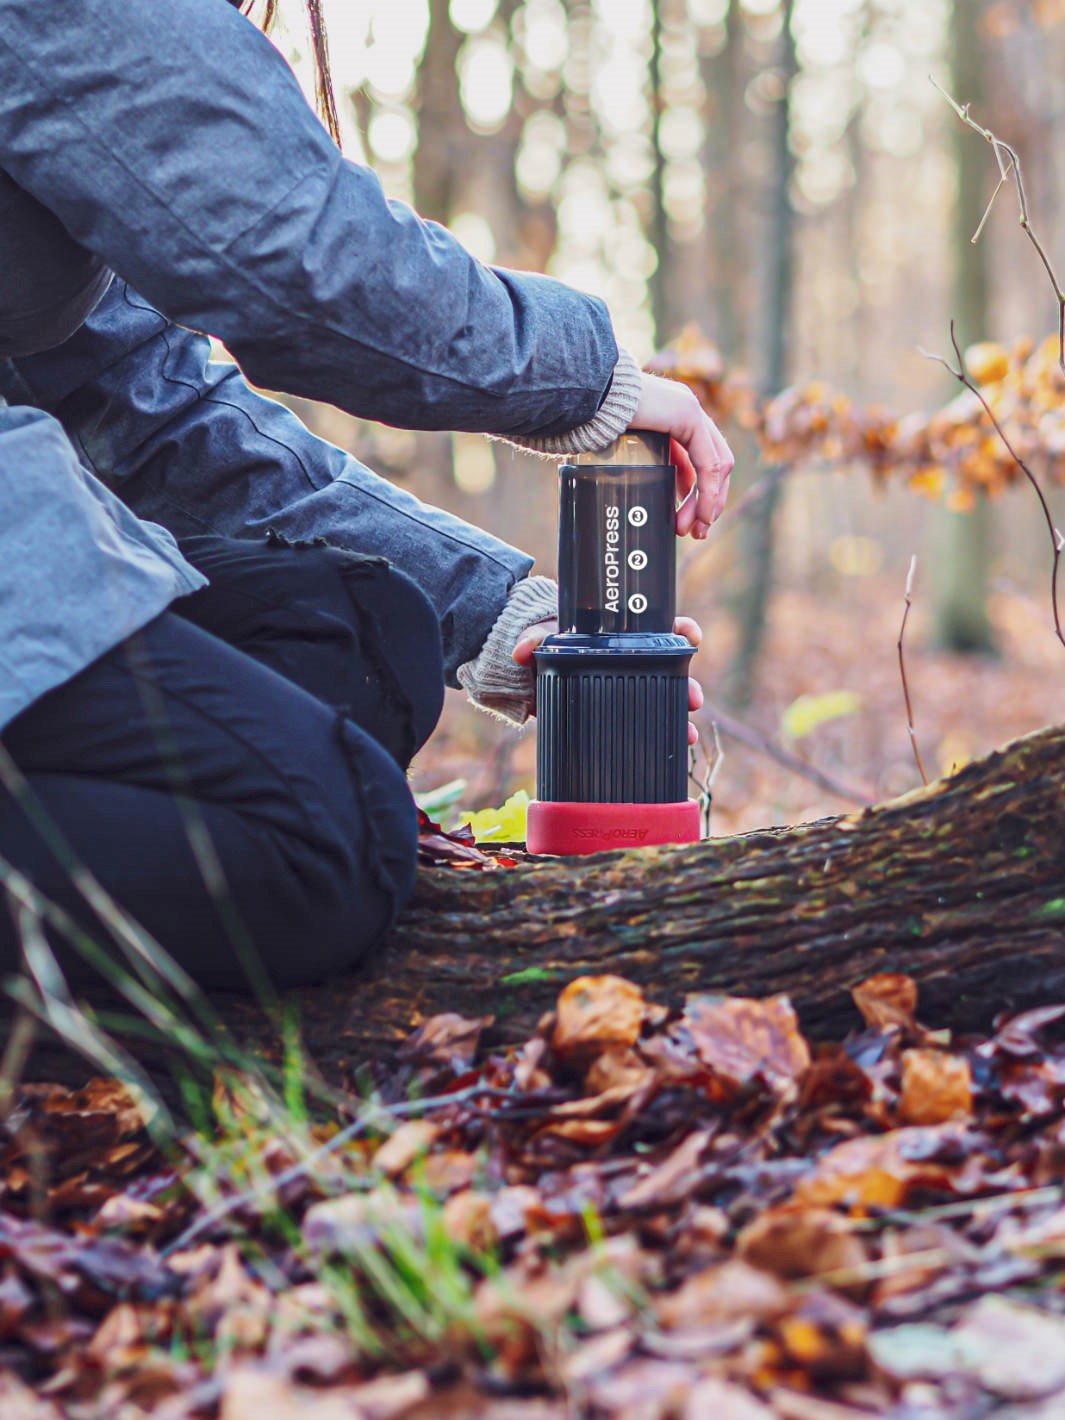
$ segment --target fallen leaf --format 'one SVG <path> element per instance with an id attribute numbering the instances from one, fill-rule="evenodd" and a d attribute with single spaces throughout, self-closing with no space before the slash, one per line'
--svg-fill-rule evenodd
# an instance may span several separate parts
<path id="1" fill-rule="evenodd" d="M 439 1128 L 429 1120 L 405 1120 L 377 1150 L 373 1157 L 373 1168 L 390 1177 L 395 1177 L 405 1172 L 418 1157 L 425 1155 L 440 1133 Z"/>
<path id="2" fill-rule="evenodd" d="M 551 1039 L 553 1049 L 563 1057 L 592 1048 L 633 1045 L 639 1036 L 644 1014 L 644 995 L 636 985 L 618 976 L 581 976 L 567 985 L 558 998 L 555 1024 Z"/>
<path id="3" fill-rule="evenodd" d="M 916 984 L 911 977 L 895 973 L 879 973 L 868 978 L 852 988 L 851 995 L 867 1026 L 881 1029 L 894 1026 L 909 1031 L 914 1029 L 918 995 Z"/>
<path id="4" fill-rule="evenodd" d="M 811 1064 L 809 1047 L 799 1030 L 797 1017 L 789 999 L 782 994 L 763 999 L 715 996 L 692 996 L 685 1002 L 684 1019 L 699 1056 L 715 1073 L 736 1089 L 759 1079 L 773 1090 L 780 1090 L 798 1079 Z"/>
<path id="5" fill-rule="evenodd" d="M 736 1253 L 745 1261 L 785 1279 L 797 1279 L 860 1268 L 867 1262 L 866 1251 L 848 1219 L 825 1207 L 770 1209 L 756 1216 L 739 1234 L 736 1240 Z"/>
<path id="6" fill-rule="evenodd" d="M 618 1206 L 625 1210 L 636 1210 L 651 1207 L 660 1208 L 672 1205 L 691 1193 L 702 1174 L 700 1158 L 713 1136 L 713 1130 L 701 1130 L 689 1135 L 668 1156 L 637 1179 L 618 1200 Z"/>
<path id="7" fill-rule="evenodd" d="M 452 1012 L 436 1014 L 425 1020 L 403 1043 L 398 1052 L 398 1059 L 419 1064 L 434 1064 L 449 1067 L 457 1074 L 472 1067 L 484 1030 L 493 1024 L 494 1016 L 468 1018 Z"/>
<path id="8" fill-rule="evenodd" d="M 774 1420 L 774 1412 L 759 1400 L 746 1388 L 721 1379 L 710 1377 L 696 1383 L 687 1395 L 682 1413 L 683 1420 Z"/>
<path id="9" fill-rule="evenodd" d="M 747 1319 L 764 1320 L 784 1314 L 795 1305 L 791 1295 L 777 1278 L 740 1260 L 732 1260 L 698 1272 L 686 1279 L 676 1291 L 660 1298 L 655 1305 L 660 1324 L 668 1328 L 718 1324 Z"/>
<path id="10" fill-rule="evenodd" d="M 968 1061 L 962 1056 L 932 1049 L 908 1049 L 902 1054 L 902 1089 L 898 1107 L 898 1116 L 903 1123 L 914 1125 L 934 1125 L 956 1118 L 968 1118 L 972 1112 L 972 1075 Z"/>
<path id="11" fill-rule="evenodd" d="M 860 1136 L 837 1145 L 819 1160 L 815 1170 L 797 1183 L 793 1200 L 800 1205 L 829 1207 L 840 1204 L 861 1212 L 873 1207 L 900 1208 L 916 1188 L 950 1191 L 965 1155 L 963 1134 L 956 1126 L 944 1125 L 924 1128 L 910 1127 L 894 1130 L 879 1136 Z"/>

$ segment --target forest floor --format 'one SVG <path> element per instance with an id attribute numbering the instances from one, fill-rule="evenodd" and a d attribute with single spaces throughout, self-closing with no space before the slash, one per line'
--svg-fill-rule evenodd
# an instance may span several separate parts
<path id="1" fill-rule="evenodd" d="M 674 1015 L 618 977 L 586 978 L 568 986 L 530 1039 L 505 1053 L 479 1050 L 483 1021 L 435 1016 L 411 1036 L 397 1059 L 367 1070 L 362 1098 L 313 1100 L 294 1040 L 282 1079 L 230 1072 L 187 1091 L 197 1130 L 146 1116 L 122 1086 L 101 1078 L 80 1091 L 21 1082 L 5 1092 L 0 1140 L 0 1417 L 4 1420 L 638 1420 L 1051 1420 L 1065 1415 L 1065 1008 L 1052 1003 L 968 1039 L 921 1019 L 916 987 L 904 976 L 878 976 L 855 991 L 854 1030 L 838 1043 L 808 1044 L 786 999 L 693 997 Z M 865 583 L 860 598 L 780 594 L 750 725 L 878 799 L 916 783 L 898 676 L 899 589 Z M 932 773 L 1065 715 L 1061 654 L 1037 602 L 1000 589 L 991 608 L 1001 656 L 972 663 L 927 650 L 920 606 L 907 632 L 907 664 L 918 738 Z M 714 790 L 715 833 L 838 813 L 847 803 L 729 738 Z M 465 777 L 468 803 L 495 803 L 531 779 L 532 736 L 515 738 L 452 708 L 418 770 L 418 789 Z M 844 690 L 861 697 L 856 710 L 790 743 L 781 726 L 798 697 Z M 704 614 L 706 689 L 727 658 L 724 619 Z"/>

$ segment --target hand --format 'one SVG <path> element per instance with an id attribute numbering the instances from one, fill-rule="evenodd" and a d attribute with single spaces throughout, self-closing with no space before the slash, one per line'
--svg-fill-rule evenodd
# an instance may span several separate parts
<path id="1" fill-rule="evenodd" d="M 525 666 L 532 663 L 534 651 L 548 635 L 554 634 L 559 630 L 557 619 L 537 623 L 525 631 L 515 645 L 512 655 L 517 664 Z M 677 617 L 674 623 L 674 633 L 686 638 L 693 647 L 698 648 L 702 635 L 701 628 L 693 618 Z M 688 707 L 690 711 L 698 710 L 705 703 L 702 688 L 694 678 L 689 677 Z M 699 740 L 696 726 L 689 721 L 687 736 L 689 745 L 693 745 Z"/>
<path id="2" fill-rule="evenodd" d="M 727 442 L 712 419 L 705 413 L 692 390 L 680 382 L 643 372 L 640 400 L 631 427 L 669 433 L 671 437 L 671 461 L 676 465 L 679 504 L 676 515 L 676 534 L 681 537 L 688 533 L 699 540 L 707 537 L 711 525 L 724 509 L 734 457 Z"/>

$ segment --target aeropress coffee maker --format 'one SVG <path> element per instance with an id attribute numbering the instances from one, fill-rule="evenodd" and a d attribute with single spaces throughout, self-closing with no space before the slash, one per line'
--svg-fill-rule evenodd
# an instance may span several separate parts
<path id="1" fill-rule="evenodd" d="M 537 798 L 528 809 L 527 848 L 530 853 L 569 855 L 627 846 L 694 842 L 700 837 L 699 805 L 688 797 L 688 671 L 694 648 L 675 632 L 675 467 L 669 463 L 669 435 L 631 429 L 606 449 L 574 457 L 560 467 L 559 542 L 559 633 L 548 636 L 535 653 L 537 716 Z"/>

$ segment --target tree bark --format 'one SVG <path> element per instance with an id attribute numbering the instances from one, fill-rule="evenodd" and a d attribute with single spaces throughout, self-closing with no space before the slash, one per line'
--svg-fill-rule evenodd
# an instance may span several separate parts
<path id="1" fill-rule="evenodd" d="M 758 995 L 787 991 L 814 1034 L 845 1029 L 857 1022 L 848 989 L 876 971 L 907 972 L 920 983 L 922 1011 L 935 1024 L 977 1029 L 1002 1010 L 1065 997 L 1065 727 L 1028 736 L 930 786 L 881 806 L 839 818 L 684 847 L 607 853 L 580 860 L 533 860 L 493 872 L 437 867 L 422 871 L 415 898 L 379 960 L 352 981 L 350 991 L 300 991 L 308 1033 L 351 1061 L 395 1042 L 413 1023 L 440 1011 L 494 1016 L 497 1041 L 524 1040 L 567 980 L 586 973 L 617 972 L 643 985 L 652 998 L 676 1005 L 688 992 L 711 991 Z"/>
<path id="2" fill-rule="evenodd" d="M 1001 1011 L 1065 998 L 1065 728 L 1050 728 L 1016 742 L 944 780 L 883 805 L 838 818 L 679 848 L 640 849 L 565 860 L 530 860 L 492 871 L 435 867 L 422 870 L 415 897 L 377 960 L 348 979 L 288 993 L 301 1018 L 308 1051 L 327 1078 L 344 1083 L 365 1060 L 382 1060 L 413 1026 L 439 1011 L 495 1016 L 489 1038 L 499 1044 L 525 1040 L 566 982 L 584 973 L 619 973 L 642 985 L 652 999 L 675 1005 L 689 992 L 789 993 L 814 1036 L 843 1031 L 858 1023 L 848 989 L 876 971 L 906 972 L 919 982 L 922 1016 L 936 1026 L 977 1029 Z M 214 998 L 226 1024 L 272 1051 L 257 1008 L 250 1001 Z M 54 1062 L 37 1057 L 35 1076 L 56 1078 Z"/>

